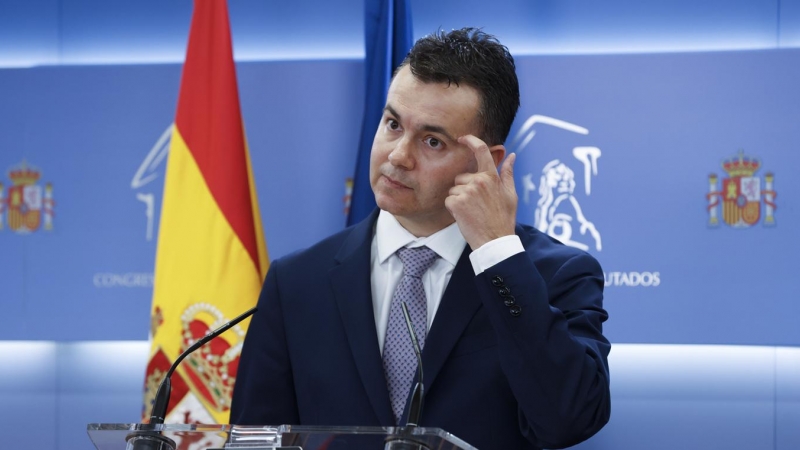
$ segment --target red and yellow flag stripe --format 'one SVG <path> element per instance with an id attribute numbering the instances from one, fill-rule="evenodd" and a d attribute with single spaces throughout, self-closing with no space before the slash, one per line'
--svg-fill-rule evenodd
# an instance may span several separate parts
<path id="1" fill-rule="evenodd" d="M 196 0 L 167 165 L 157 250 L 152 311 L 152 348 L 146 383 L 145 412 L 149 413 L 149 401 L 168 366 L 192 340 L 254 306 L 269 264 L 240 108 L 226 2 L 222 0 Z M 185 361 L 173 376 L 175 386 L 185 386 L 172 394 L 166 422 L 207 422 L 228 423 L 229 401 L 247 321 L 237 328 L 225 333 L 220 341 L 207 346 Z"/>

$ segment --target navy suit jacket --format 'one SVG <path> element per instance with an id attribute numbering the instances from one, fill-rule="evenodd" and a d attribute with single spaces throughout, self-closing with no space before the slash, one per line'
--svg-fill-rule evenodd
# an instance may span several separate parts
<path id="1" fill-rule="evenodd" d="M 517 225 L 516 231 L 526 251 L 501 262 L 476 277 L 465 249 L 448 284 L 426 340 L 423 353 L 425 399 L 420 426 L 442 428 L 478 448 L 517 449 L 558 448 L 573 445 L 595 434 L 608 420 L 610 413 L 609 375 L 607 357 L 611 346 L 602 334 L 602 324 L 608 316 L 602 305 L 603 273 L 597 261 L 586 253 L 563 245 L 531 227 Z M 231 424 L 270 424 L 394 426 L 373 313 L 370 277 L 370 250 L 377 210 L 366 220 L 324 240 L 310 248 L 272 262 L 244 343 L 233 398 Z M 510 294 L 520 310 L 517 316 L 506 303 Z"/>

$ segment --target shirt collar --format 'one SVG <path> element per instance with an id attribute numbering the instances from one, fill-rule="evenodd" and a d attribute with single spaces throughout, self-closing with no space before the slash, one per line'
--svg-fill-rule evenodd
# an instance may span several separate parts
<path id="1" fill-rule="evenodd" d="M 379 263 L 383 263 L 401 247 L 410 247 L 427 246 L 452 265 L 456 265 L 464 249 L 466 242 L 455 222 L 447 227 L 427 237 L 417 238 L 403 227 L 391 213 L 381 210 L 376 225 L 377 246 Z"/>

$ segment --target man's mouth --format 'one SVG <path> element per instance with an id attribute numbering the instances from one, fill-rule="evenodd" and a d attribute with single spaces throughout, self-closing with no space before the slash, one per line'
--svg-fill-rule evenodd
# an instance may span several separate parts
<path id="1" fill-rule="evenodd" d="M 383 177 L 385 181 L 389 186 L 402 189 L 411 189 L 410 187 L 403 183 L 394 179 L 391 177 L 383 173 Z"/>

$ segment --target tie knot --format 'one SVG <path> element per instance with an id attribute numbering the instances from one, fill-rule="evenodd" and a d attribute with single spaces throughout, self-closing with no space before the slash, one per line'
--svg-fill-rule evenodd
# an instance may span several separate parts
<path id="1" fill-rule="evenodd" d="M 404 269 L 404 274 L 414 277 L 419 278 L 428 270 L 438 257 L 435 252 L 426 246 L 411 248 L 402 247 L 396 253 L 403 263 Z"/>

